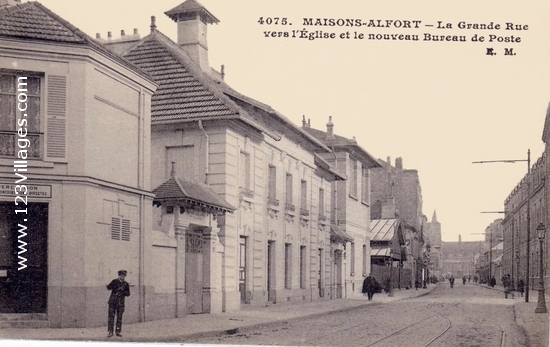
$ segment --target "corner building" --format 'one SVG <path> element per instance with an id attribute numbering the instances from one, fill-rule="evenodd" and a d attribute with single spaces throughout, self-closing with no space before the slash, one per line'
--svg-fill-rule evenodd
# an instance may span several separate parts
<path id="1" fill-rule="evenodd" d="M 108 295 L 105 285 L 116 276 L 119 269 L 127 269 L 132 295 L 126 305 L 125 322 L 136 322 L 144 312 L 141 298 L 147 283 L 144 244 L 148 241 L 153 197 L 150 187 L 150 101 L 156 85 L 147 74 L 109 51 L 38 2 L 21 3 L 13 0 L 1 0 L 0 6 L 0 163 L 0 314 L 35 321 L 33 326 L 70 327 L 100 326 L 106 324 L 107 300 Z M 28 194 L 22 196 L 14 187 L 19 178 L 14 175 L 14 165 L 20 165 L 17 172 L 27 177 L 18 184 L 27 186 Z M 30 144 L 26 149 L 26 160 L 18 141 L 24 132 Z M 26 258 L 23 269 L 17 252 L 22 250 L 21 240 L 25 243 L 26 251 L 20 254 Z M 26 119 L 26 132 L 16 127 L 23 124 Z M 26 228 L 26 235 L 18 231 Z"/>

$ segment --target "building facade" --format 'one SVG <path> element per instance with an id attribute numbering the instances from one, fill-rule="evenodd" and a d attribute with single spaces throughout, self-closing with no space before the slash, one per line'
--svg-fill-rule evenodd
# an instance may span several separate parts
<path id="1" fill-rule="evenodd" d="M 393 167 L 390 160 L 389 156 L 386 161 L 379 160 L 381 167 L 372 170 L 371 219 L 380 219 L 389 205 L 394 209 L 395 217 L 400 217 L 405 224 L 404 232 L 405 234 L 406 260 L 403 264 L 403 268 L 412 272 L 410 287 L 420 286 L 427 278 L 427 262 L 428 262 L 424 232 L 424 216 L 422 212 L 422 194 L 418 171 L 411 169 L 403 169 L 403 158 L 397 158 Z"/>
<path id="2" fill-rule="evenodd" d="M 364 279 L 371 271 L 371 262 L 370 241 L 372 237 L 370 225 L 370 208 L 371 170 L 380 166 L 376 159 L 364 149 L 353 139 L 349 139 L 334 133 L 334 124 L 330 116 L 326 126 L 326 131 L 319 130 L 312 128 L 310 122 L 306 122 L 304 117 L 302 129 L 316 138 L 332 149 L 333 153 L 322 153 L 318 154 L 325 160 L 347 176 L 346 180 L 334 181 L 331 188 L 332 208 L 330 212 L 331 228 L 331 245 L 333 258 L 342 258 L 345 265 L 343 297 L 357 297 L 361 295 L 362 283 Z M 347 234 L 347 239 L 337 236 L 341 233 Z"/>
<path id="3" fill-rule="evenodd" d="M 238 93 L 224 82 L 222 75 L 211 68 L 208 62 L 206 38 L 207 26 L 219 20 L 196 1 L 188 0 L 165 13 L 177 24 L 178 38 L 174 43 L 158 30 L 153 19 L 150 34 L 142 39 L 134 37 L 103 41 L 107 47 L 150 74 L 159 86 L 152 99 L 152 186 L 157 187 L 173 182 L 207 188 L 224 200 L 217 204 L 235 207 L 234 213 L 217 214 L 214 210 L 202 214 L 202 222 L 193 222 L 192 209 L 181 207 L 181 200 L 157 199 L 159 207 L 153 211 L 155 233 L 160 241 L 152 247 L 167 261 L 157 264 L 181 276 L 175 281 L 170 277 L 158 276 L 154 296 L 157 304 L 163 307 L 152 319 L 173 317 L 193 313 L 231 312 L 240 309 L 242 305 L 265 305 L 271 303 L 291 303 L 338 298 L 346 295 L 346 258 L 343 244 L 349 241 L 349 235 L 331 226 L 329 217 L 333 207 L 333 181 L 343 180 L 347 177 L 323 157 L 332 150 L 269 106 Z M 215 246 L 215 253 L 210 256 L 191 254 L 204 252 L 209 244 Z M 193 288 L 183 282 L 188 276 L 201 278 Z"/>
<path id="4" fill-rule="evenodd" d="M 536 229 L 540 222 L 547 226 L 547 200 L 545 183 L 547 170 L 546 156 L 544 152 L 530 168 L 529 172 L 512 191 L 504 202 L 505 216 L 502 221 L 503 235 L 503 271 L 510 274 L 515 284 L 521 277 L 533 289 L 538 289 L 539 267 L 539 253 L 540 249 Z M 529 281 L 527 281 L 527 266 L 529 266 Z"/>
<path id="5" fill-rule="evenodd" d="M 459 234 L 459 242 L 442 242 L 442 275 L 446 278 L 450 277 L 451 275 L 458 279 L 464 276 L 470 276 L 472 279 L 476 274 L 476 260 L 480 258 L 484 252 L 484 241 L 469 241 L 463 242 Z"/>
<path id="6" fill-rule="evenodd" d="M 117 269 L 127 269 L 132 295 L 127 302 L 125 319 L 129 322 L 137 322 L 144 313 L 143 293 L 149 284 L 144 260 L 149 255 L 143 245 L 149 238 L 148 227 L 151 223 L 151 206 L 153 199 L 150 183 L 150 101 L 156 85 L 147 74 L 110 52 L 38 2 L 1 1 L 0 20 L 3 24 L 0 31 L 0 248 L 0 314 L 33 314 L 33 318 L 53 327 L 80 327 L 106 324 L 107 283 L 117 276 Z"/>

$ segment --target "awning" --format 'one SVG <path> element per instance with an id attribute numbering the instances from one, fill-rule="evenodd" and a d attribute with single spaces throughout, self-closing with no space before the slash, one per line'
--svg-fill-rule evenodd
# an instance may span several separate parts
<path id="1" fill-rule="evenodd" d="M 331 236 L 331 241 L 339 242 L 343 242 L 344 243 L 353 241 L 353 237 L 352 237 L 348 234 L 341 228 L 335 225 L 331 225 L 331 233 L 330 238 Z"/>
<path id="2" fill-rule="evenodd" d="M 502 261 L 503 256 L 501 256 L 503 255 L 499 256 L 491 261 L 493 262 L 491 263 L 500 264 Z"/>
<path id="3" fill-rule="evenodd" d="M 389 247 L 384 247 L 382 248 L 376 248 L 378 249 L 372 248 L 371 251 L 371 256 L 384 257 L 390 257 L 391 255 L 391 248 Z"/>
<path id="4" fill-rule="evenodd" d="M 371 257 L 386 258 L 392 258 L 395 260 L 400 260 L 399 255 L 398 253 L 392 252 L 392 251 L 391 247 L 378 247 L 380 248 L 375 247 L 371 247 Z"/>
<path id="5" fill-rule="evenodd" d="M 395 231 L 399 225 L 399 219 L 372 219 L 371 222 L 371 234 L 373 234 L 372 241 L 390 241 L 393 239 Z"/>

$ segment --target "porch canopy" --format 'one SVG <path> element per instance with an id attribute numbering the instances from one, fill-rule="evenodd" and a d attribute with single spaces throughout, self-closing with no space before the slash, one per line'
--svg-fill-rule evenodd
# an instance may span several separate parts
<path id="1" fill-rule="evenodd" d="M 185 179 L 181 177 L 173 176 L 165 182 L 152 191 L 156 195 L 153 202 L 159 205 L 167 201 L 176 201 L 185 206 L 196 208 L 201 208 L 207 212 L 215 214 L 218 213 L 232 212 L 236 209 L 217 194 L 209 187 L 198 182 Z"/>
<path id="2" fill-rule="evenodd" d="M 334 225 L 331 225 L 330 233 L 330 237 L 331 241 L 344 243 L 353 241 L 353 237 L 346 233 L 343 229 L 338 226 Z"/>

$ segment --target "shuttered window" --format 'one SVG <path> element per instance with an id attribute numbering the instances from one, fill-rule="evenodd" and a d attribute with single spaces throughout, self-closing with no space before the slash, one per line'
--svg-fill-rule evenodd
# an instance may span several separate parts
<path id="1" fill-rule="evenodd" d="M 126 241 L 130 241 L 131 228 L 130 225 L 130 220 L 125 218 L 117 217 L 112 217 L 111 228 L 111 239 L 114 240 Z"/>
<path id="2" fill-rule="evenodd" d="M 29 159 L 41 159 L 54 162 L 66 162 L 66 92 L 66 76 L 45 76 L 34 73 L 14 72 L 3 70 L 0 73 L 0 157 L 17 158 L 22 160 Z"/>

